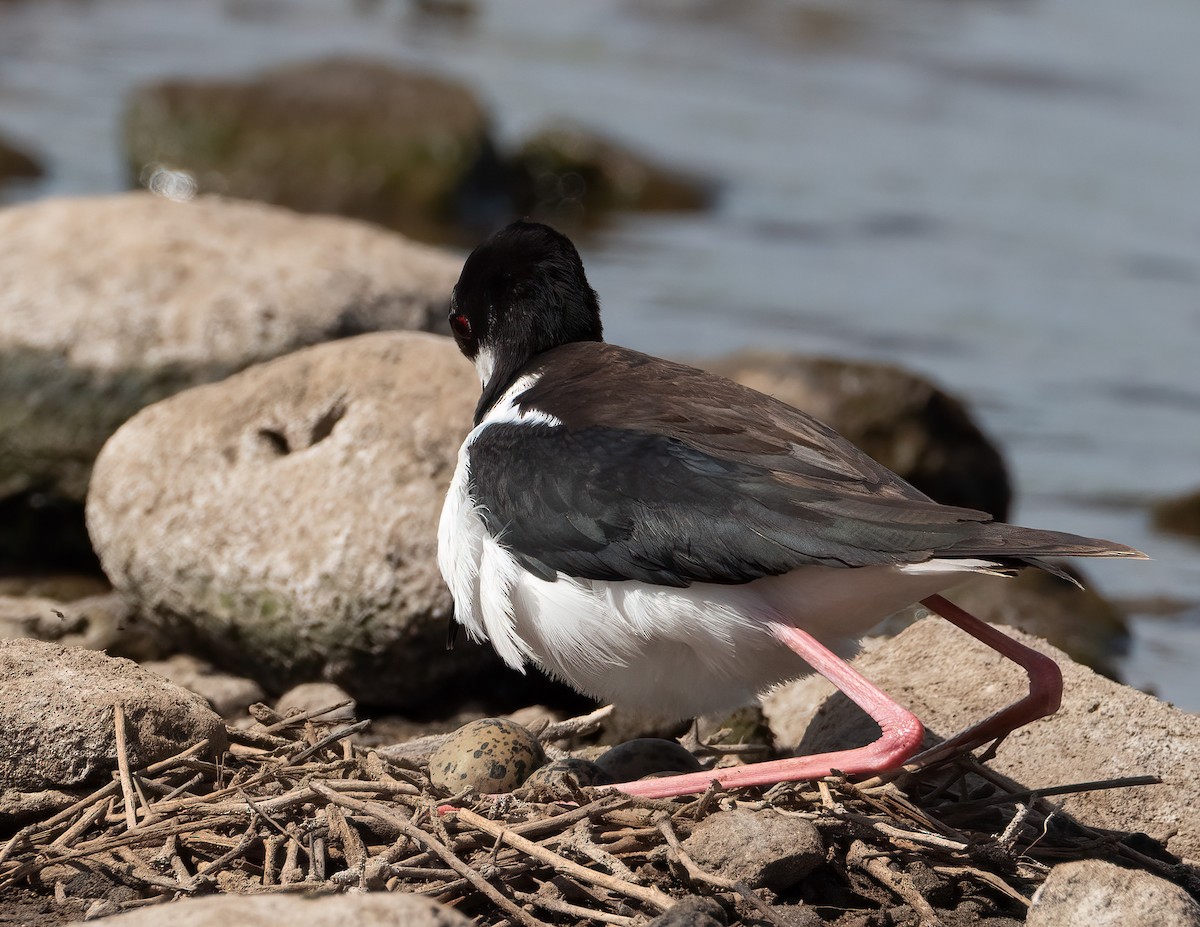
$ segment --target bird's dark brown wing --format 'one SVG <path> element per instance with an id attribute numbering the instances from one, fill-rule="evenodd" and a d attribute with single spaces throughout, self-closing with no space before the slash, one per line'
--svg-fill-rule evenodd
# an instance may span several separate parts
<path id="1" fill-rule="evenodd" d="M 539 357 L 526 371 L 539 379 L 516 403 L 555 417 L 559 425 L 492 424 L 479 431 L 471 443 L 471 490 L 490 530 L 530 570 L 548 579 L 558 573 L 590 579 L 637 580 L 676 587 L 698 582 L 738 583 L 812 564 L 850 567 L 921 562 L 939 556 L 1019 559 L 1030 556 L 1100 555 L 1103 542 L 993 523 L 985 512 L 939 505 L 816 420 L 772 398 L 702 371 L 597 342 L 566 345 Z M 1116 555 L 1120 544 L 1103 550 Z"/>

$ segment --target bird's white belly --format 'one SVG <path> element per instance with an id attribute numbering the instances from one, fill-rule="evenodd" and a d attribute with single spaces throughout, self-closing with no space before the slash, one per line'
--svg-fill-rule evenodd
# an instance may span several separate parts
<path id="1" fill-rule="evenodd" d="M 522 671 L 529 662 L 589 695 L 651 716 L 681 718 L 748 704 L 770 686 L 812 671 L 806 663 L 770 635 L 769 623 L 784 623 L 803 628 L 840 654 L 850 655 L 862 635 L 889 614 L 963 579 L 963 570 L 978 569 L 978 561 L 935 561 L 917 568 L 871 567 L 852 569 L 806 566 L 783 575 L 732 585 L 697 583 L 681 589 L 630 581 L 594 581 L 562 576 L 550 583 L 527 572 L 488 532 L 479 512 L 470 505 L 464 452 L 445 504 L 439 530 L 439 565 L 455 599 L 455 616 L 474 640 L 489 641 L 507 665 Z"/>

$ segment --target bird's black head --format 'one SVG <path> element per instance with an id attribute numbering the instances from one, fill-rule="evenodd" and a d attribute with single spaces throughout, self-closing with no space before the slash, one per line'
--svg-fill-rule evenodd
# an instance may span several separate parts
<path id="1" fill-rule="evenodd" d="M 534 355 L 569 342 L 602 340 L 602 333 L 597 296 L 589 285 L 577 250 L 568 238 L 546 225 L 520 220 L 499 231 L 477 247 L 467 259 L 451 297 L 449 324 L 460 349 L 476 366 L 484 386 L 480 412 L 501 393 L 521 367 Z"/>

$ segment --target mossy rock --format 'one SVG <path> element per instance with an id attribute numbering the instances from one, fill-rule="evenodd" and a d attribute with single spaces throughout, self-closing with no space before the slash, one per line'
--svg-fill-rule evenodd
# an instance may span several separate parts
<path id="1" fill-rule="evenodd" d="M 1200 538 L 1200 488 L 1188 494 L 1163 500 L 1157 503 L 1152 509 L 1152 519 L 1155 528 L 1164 532 Z"/>
<path id="2" fill-rule="evenodd" d="M 657 162 L 591 130 L 570 122 L 560 121 L 547 126 L 525 141 L 514 157 L 515 173 L 519 179 L 518 200 L 523 212 L 543 220 L 567 225 L 594 222 L 612 210 L 672 211 L 703 209 L 711 205 L 715 192 L 712 183 Z"/>
<path id="3" fill-rule="evenodd" d="M 471 91 L 453 80 L 370 61 L 334 58 L 272 70 L 248 81 L 167 80 L 136 89 L 128 104 L 124 124 L 126 161 L 132 182 L 145 182 L 157 167 L 190 172 L 200 190 L 283 205 L 304 212 L 331 213 L 369 220 L 422 238 L 445 239 L 453 225 L 478 219 L 486 227 L 491 207 L 507 213 L 504 176 L 492 142 L 486 113 Z"/>

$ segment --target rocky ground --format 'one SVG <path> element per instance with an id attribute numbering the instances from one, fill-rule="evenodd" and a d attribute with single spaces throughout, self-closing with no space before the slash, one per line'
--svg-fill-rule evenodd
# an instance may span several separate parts
<path id="1" fill-rule="evenodd" d="M 1125 633 L 1120 610 L 1099 596 L 1038 575 L 970 584 L 957 598 L 982 617 L 1050 640 L 1069 680 L 1060 714 L 1016 732 L 985 763 L 969 757 L 863 784 L 843 780 L 668 801 L 631 801 L 603 785 L 640 774 L 859 745 L 875 736 L 854 707 L 813 679 L 774 692 L 761 713 L 702 720 L 690 731 L 651 729 L 637 719 L 601 715 L 560 685 L 506 671 L 486 646 L 444 647 L 451 602 L 434 565 L 436 517 L 478 390 L 473 371 L 439 329 L 459 259 L 358 222 L 209 197 L 183 203 L 134 194 L 32 203 L 0 211 L 0 686 L 0 923 L 50 925 L 97 917 L 161 922 L 164 902 L 185 922 L 229 921 L 232 893 L 239 922 L 488 923 L 959 925 L 1080 924 L 1093 904 L 1119 905 L 1121 923 L 1200 923 L 1195 899 L 1200 842 L 1191 778 L 1200 754 L 1199 720 L 1106 678 Z M 823 358 L 750 353 L 700 363 L 810 409 L 936 498 L 1005 515 L 1011 496 L 1003 459 L 960 402 L 906 370 Z M 859 658 L 859 666 L 946 737 L 1020 694 L 1022 683 L 942 621 L 902 615 Z M 477 752 L 511 750 L 488 758 L 483 779 L 469 762 Z M 499 722 L 451 731 L 486 715 Z"/>

